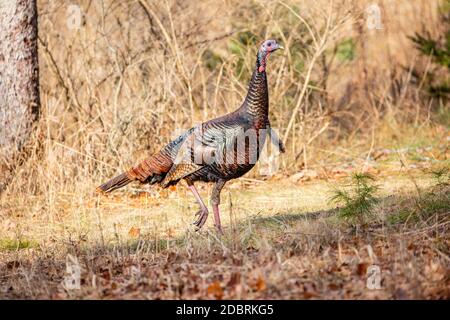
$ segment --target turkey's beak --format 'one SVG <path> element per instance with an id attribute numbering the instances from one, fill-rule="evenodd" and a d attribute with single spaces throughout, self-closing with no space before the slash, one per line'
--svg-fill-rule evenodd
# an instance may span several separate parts
<path id="1" fill-rule="evenodd" d="M 280 49 L 284 50 L 284 47 L 280 45 L 278 45 L 278 49 Z"/>

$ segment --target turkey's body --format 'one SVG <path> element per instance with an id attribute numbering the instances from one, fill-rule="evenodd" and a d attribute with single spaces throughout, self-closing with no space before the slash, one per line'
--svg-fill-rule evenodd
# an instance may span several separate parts
<path id="1" fill-rule="evenodd" d="M 220 120 L 216 122 L 206 123 L 203 126 L 203 131 L 206 135 L 222 141 L 217 141 L 217 152 L 213 160 L 198 170 L 186 176 L 185 179 L 193 182 L 197 181 L 212 182 L 216 182 L 220 180 L 228 180 L 237 178 L 243 175 L 252 169 L 259 158 L 262 146 L 264 145 L 266 136 L 265 131 L 266 128 L 256 129 L 252 124 L 248 123 L 244 116 L 237 114 L 237 122 L 232 122 L 228 119 Z M 239 128 L 235 124 L 240 123 Z"/>
<path id="2" fill-rule="evenodd" d="M 267 82 L 264 59 L 264 67 L 261 71 L 262 62 L 258 56 L 256 65 L 249 86 L 247 95 L 242 105 L 236 111 L 218 118 L 210 120 L 190 129 L 168 144 L 157 153 L 146 159 L 136 166 L 100 186 L 99 189 L 105 192 L 109 192 L 125 185 L 132 181 L 137 180 L 143 183 L 153 184 L 158 183 L 164 187 L 177 184 L 181 179 L 185 179 L 200 204 L 201 210 L 197 213 L 200 217 L 195 224 L 200 227 L 205 223 L 208 211 L 194 186 L 195 181 L 216 182 L 211 196 L 216 224 L 220 228 L 220 222 L 218 205 L 220 201 L 220 192 L 226 181 L 240 177 L 253 168 L 258 159 L 265 141 L 270 126 L 268 117 L 269 103 Z"/>
<path id="3" fill-rule="evenodd" d="M 237 178 L 243 175 L 253 168 L 259 158 L 266 136 L 266 131 L 269 127 L 268 114 L 268 94 L 266 72 L 260 73 L 255 70 L 250 83 L 248 94 L 241 107 L 234 112 L 218 118 L 210 120 L 196 127 L 191 129 L 187 137 L 195 137 L 187 143 L 185 138 L 183 147 L 188 148 L 187 159 L 180 159 L 181 165 L 193 163 L 201 166 L 193 168 L 194 172 L 185 175 L 181 170 L 172 176 L 172 172 L 176 171 L 169 172 L 169 179 L 166 179 L 168 185 L 175 183 L 182 178 L 190 182 L 200 181 L 209 182 L 216 182 L 220 180 L 228 180 Z M 210 153 L 214 153 L 214 157 L 210 157 Z M 197 159 L 191 158 L 197 155 Z"/>

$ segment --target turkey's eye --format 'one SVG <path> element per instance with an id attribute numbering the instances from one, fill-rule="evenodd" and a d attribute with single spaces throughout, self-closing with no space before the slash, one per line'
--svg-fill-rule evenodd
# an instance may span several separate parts
<path id="1" fill-rule="evenodd" d="M 268 43 L 267 46 L 270 47 L 271 47 L 272 43 Z"/>

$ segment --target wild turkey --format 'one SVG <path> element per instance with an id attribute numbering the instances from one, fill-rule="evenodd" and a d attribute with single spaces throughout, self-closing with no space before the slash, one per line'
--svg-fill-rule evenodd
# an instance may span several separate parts
<path id="1" fill-rule="evenodd" d="M 274 40 L 266 40 L 260 46 L 257 55 L 255 66 L 249 86 L 247 95 L 242 105 L 234 112 L 206 122 L 190 129 L 156 153 L 132 168 L 98 187 L 101 192 L 110 192 L 122 187 L 135 180 L 144 183 L 154 184 L 158 183 L 163 187 L 177 184 L 181 179 L 185 180 L 200 206 L 200 210 L 196 213 L 198 217 L 194 223 L 199 229 L 205 224 L 208 214 L 208 209 L 194 185 L 195 181 L 214 182 L 211 198 L 216 228 L 222 233 L 219 210 L 220 193 L 226 182 L 244 175 L 253 167 L 258 159 L 265 141 L 266 133 L 270 135 L 272 143 L 279 147 L 281 152 L 285 152 L 284 146 L 270 127 L 268 115 L 269 103 L 266 69 L 267 58 L 272 52 L 283 48 Z"/>

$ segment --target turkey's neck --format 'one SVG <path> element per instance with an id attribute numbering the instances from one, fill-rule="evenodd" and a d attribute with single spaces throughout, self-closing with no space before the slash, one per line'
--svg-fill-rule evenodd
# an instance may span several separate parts
<path id="1" fill-rule="evenodd" d="M 260 65 L 258 61 L 257 62 L 251 78 L 247 95 L 245 99 L 242 107 L 244 112 L 254 120 L 256 125 L 261 127 L 265 126 L 268 118 L 269 101 L 267 79 L 265 70 L 260 73 L 258 69 Z"/>

